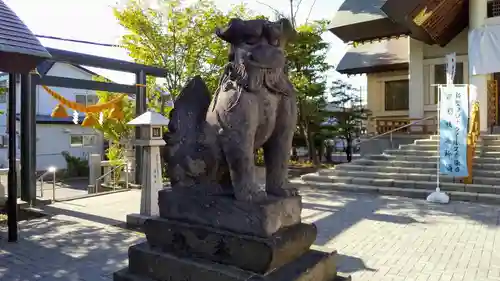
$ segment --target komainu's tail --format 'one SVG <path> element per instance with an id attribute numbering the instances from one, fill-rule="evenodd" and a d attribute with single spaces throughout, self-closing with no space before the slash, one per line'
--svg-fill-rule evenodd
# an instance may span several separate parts
<path id="1" fill-rule="evenodd" d="M 185 86 L 174 103 L 174 107 L 170 114 L 170 122 L 168 128 L 170 133 L 182 135 L 186 137 L 190 135 L 195 135 L 195 131 L 200 131 L 204 124 L 208 108 L 211 100 L 209 91 L 201 76 L 194 76 Z"/>
<path id="2" fill-rule="evenodd" d="M 187 83 L 174 103 L 174 107 L 170 113 L 168 129 L 167 139 L 168 153 L 167 157 L 168 165 L 168 173 L 171 181 L 172 187 L 188 187 L 194 185 L 208 173 L 204 146 L 203 142 L 205 131 L 205 121 L 208 108 L 211 100 L 209 90 L 201 77 L 196 76 Z"/>

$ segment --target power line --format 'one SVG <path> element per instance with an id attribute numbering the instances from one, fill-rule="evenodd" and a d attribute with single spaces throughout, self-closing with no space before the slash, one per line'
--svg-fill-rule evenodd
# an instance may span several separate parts
<path id="1" fill-rule="evenodd" d="M 57 40 L 62 41 L 78 43 L 85 44 L 100 46 L 111 47 L 121 47 L 120 45 L 114 44 L 103 43 L 88 41 L 83 40 L 71 39 L 53 36 L 41 35 L 34 35 L 39 38 L 40 38 Z"/>

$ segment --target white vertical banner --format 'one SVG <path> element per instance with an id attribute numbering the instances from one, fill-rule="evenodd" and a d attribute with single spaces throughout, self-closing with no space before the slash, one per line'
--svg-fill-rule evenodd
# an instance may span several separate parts
<path id="1" fill-rule="evenodd" d="M 439 173 L 457 177 L 466 177 L 469 173 L 467 165 L 467 133 L 469 113 L 468 86 L 464 85 L 457 86 L 453 85 L 449 85 L 440 87 L 441 95 L 439 113 L 439 134 L 440 138 L 439 147 Z"/>
<path id="2" fill-rule="evenodd" d="M 449 86 L 449 84 L 454 84 L 454 79 L 456 71 L 456 53 L 451 53 L 447 55 L 446 56 L 446 82 Z"/>

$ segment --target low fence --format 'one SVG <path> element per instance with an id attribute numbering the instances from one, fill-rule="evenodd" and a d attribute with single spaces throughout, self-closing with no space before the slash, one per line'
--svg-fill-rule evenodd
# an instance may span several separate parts
<path id="1" fill-rule="evenodd" d="M 382 134 L 391 131 L 419 120 L 406 117 L 401 117 L 396 116 L 392 117 L 373 117 L 368 121 L 369 133 Z M 408 127 L 404 128 L 397 132 L 399 134 L 421 134 L 425 135 L 430 134 L 434 134 L 437 129 L 437 119 L 433 118 L 413 125 Z"/>
<path id="2" fill-rule="evenodd" d="M 121 189 L 128 189 L 135 181 L 134 160 L 135 159 L 114 160 L 115 161 L 103 160 L 100 154 L 91 154 L 89 157 L 89 178 L 88 189 L 89 193 L 96 193 Z"/>

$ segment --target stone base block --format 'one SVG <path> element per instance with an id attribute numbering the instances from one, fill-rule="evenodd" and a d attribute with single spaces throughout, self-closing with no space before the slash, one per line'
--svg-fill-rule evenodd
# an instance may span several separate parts
<path id="1" fill-rule="evenodd" d="M 229 196 L 199 196 L 187 192 L 173 191 L 169 189 L 164 189 L 159 192 L 159 199 L 160 217 L 170 219 L 194 223 L 227 230 L 235 232 L 263 237 L 270 237 L 281 228 L 297 224 L 301 222 L 301 215 L 302 205 L 300 196 L 296 196 L 284 198 L 271 197 L 267 200 L 259 204 L 239 201 Z"/>
<path id="2" fill-rule="evenodd" d="M 281 229 L 269 238 L 263 238 L 239 234 L 203 226 L 158 218 L 154 218 L 145 221 L 144 228 L 149 245 L 153 248 L 185 258 L 199 258 L 219 263 L 236 266 L 242 269 L 262 274 L 292 261 L 308 251 L 316 238 L 317 230 L 315 226 L 310 224 L 299 224 Z"/>
<path id="3" fill-rule="evenodd" d="M 196 259 L 185 259 L 151 249 L 146 242 L 131 247 L 129 250 L 129 266 L 128 271 L 121 271 L 114 274 L 114 281 L 140 281 L 155 280 L 184 281 L 312 281 L 332 281 L 337 277 L 336 272 L 336 261 L 335 263 L 336 252 L 328 253 L 312 250 L 310 250 L 300 257 L 276 270 L 264 275 L 242 270 L 232 266 L 228 266 Z"/>
<path id="4" fill-rule="evenodd" d="M 126 220 L 127 226 L 132 227 L 142 227 L 145 223 L 147 220 L 152 218 L 153 217 L 139 214 L 129 214 L 126 216 Z"/>
<path id="5" fill-rule="evenodd" d="M 114 273 L 114 281 L 157 281 L 150 278 L 136 275 L 129 273 L 128 267 L 119 271 Z M 352 280 L 350 276 L 345 277 L 339 275 L 330 281 L 350 281 Z"/>

